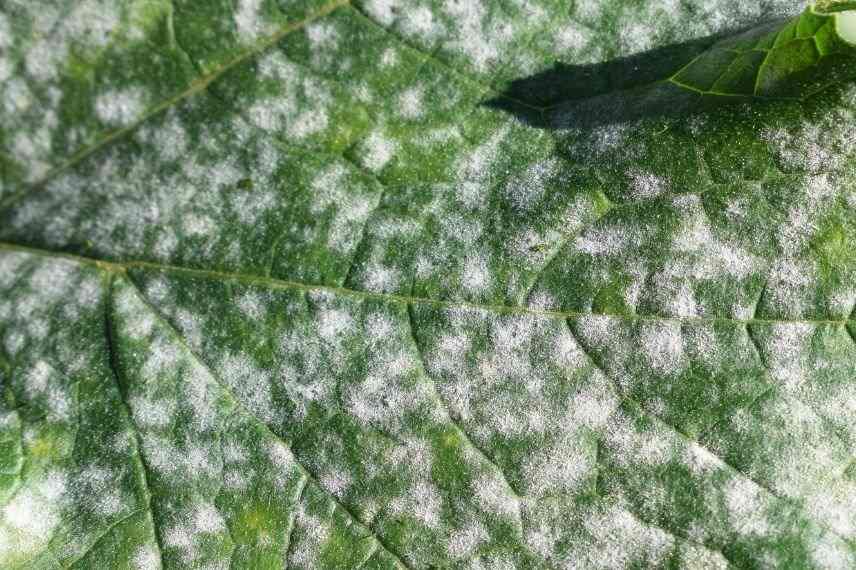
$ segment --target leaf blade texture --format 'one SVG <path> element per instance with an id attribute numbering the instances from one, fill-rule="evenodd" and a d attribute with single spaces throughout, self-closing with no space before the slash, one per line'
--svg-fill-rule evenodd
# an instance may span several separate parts
<path id="1" fill-rule="evenodd" d="M 11 2 L 0 9 L 0 389 L 0 566 L 7 568 L 851 568 L 856 562 L 856 316 L 856 166 L 853 10 L 852 2 L 643 3 L 614 0 L 592 3 L 367 1 L 88 2 Z"/>

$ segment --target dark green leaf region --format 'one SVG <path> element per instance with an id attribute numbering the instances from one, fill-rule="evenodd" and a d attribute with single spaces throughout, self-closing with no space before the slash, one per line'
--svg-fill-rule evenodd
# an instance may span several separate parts
<path id="1" fill-rule="evenodd" d="M 0 0 L 0 568 L 35 570 L 332 570 L 441 569 L 474 570 L 853 570 L 856 559 L 856 1 L 767 0 Z"/>

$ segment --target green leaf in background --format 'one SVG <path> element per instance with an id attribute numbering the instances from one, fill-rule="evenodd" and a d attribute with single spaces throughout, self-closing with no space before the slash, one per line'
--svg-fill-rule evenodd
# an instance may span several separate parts
<path id="1" fill-rule="evenodd" d="M 806 98 L 834 83 L 854 77 L 853 58 L 856 53 L 856 11 L 836 12 L 822 12 L 811 6 L 799 17 L 792 20 L 783 27 L 779 24 L 757 28 L 718 43 L 668 79 L 681 87 L 716 96 Z"/>
<path id="2" fill-rule="evenodd" d="M 152 569 L 167 568 L 326 569 L 449 568 L 472 569 L 850 569 L 856 565 L 856 89 L 853 77 L 856 12 L 852 2 L 747 1 L 375 0 L 171 0 L 7 0 L 0 13 L 0 568 Z"/>

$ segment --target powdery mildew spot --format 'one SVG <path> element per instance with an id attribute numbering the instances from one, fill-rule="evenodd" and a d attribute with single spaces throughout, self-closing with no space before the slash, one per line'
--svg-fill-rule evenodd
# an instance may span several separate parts
<path id="1" fill-rule="evenodd" d="M 95 111 L 99 119 L 108 125 L 117 126 L 128 126 L 142 115 L 145 107 L 145 99 L 144 92 L 139 88 L 130 88 L 119 91 L 112 91 L 99 95 L 95 103 Z"/>
<path id="2" fill-rule="evenodd" d="M 237 30 L 240 37 L 245 43 L 250 43 L 256 41 L 269 32 L 270 25 L 263 19 L 260 13 L 263 7 L 264 0 L 238 0 L 236 3 L 236 9 L 234 17 Z"/>
<path id="3" fill-rule="evenodd" d="M 144 546 L 137 550 L 133 558 L 134 570 L 157 570 L 161 567 L 159 554 L 153 546 Z"/>
<path id="4" fill-rule="evenodd" d="M 394 141 L 384 135 L 382 131 L 373 131 L 361 144 L 363 151 L 361 158 L 366 168 L 374 172 L 378 172 L 392 160 L 396 151 L 396 146 Z"/>
<path id="5" fill-rule="evenodd" d="M 18 490 L 14 497 L 0 509 L 0 560 L 5 564 L 13 565 L 45 548 L 54 532 L 61 523 L 61 508 L 67 499 L 67 475 L 61 472 L 53 472 L 38 480 L 29 479 L 24 487 Z"/>

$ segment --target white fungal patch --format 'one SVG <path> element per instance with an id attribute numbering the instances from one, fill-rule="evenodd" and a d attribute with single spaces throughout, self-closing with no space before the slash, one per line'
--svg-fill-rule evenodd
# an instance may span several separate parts
<path id="1" fill-rule="evenodd" d="M 220 379 L 254 416 L 296 434 L 301 456 L 328 494 L 353 501 L 380 528 L 411 525 L 453 559 L 484 568 L 514 568 L 515 560 L 492 554 L 496 515 L 512 517 L 520 506 L 497 473 L 476 472 L 462 490 L 434 475 L 444 468 L 430 441 L 413 438 L 453 419 L 523 493 L 560 506 L 556 521 L 523 525 L 527 543 L 554 564 L 611 568 L 659 564 L 676 547 L 681 566 L 718 567 L 725 561 L 642 523 L 620 507 L 633 489 L 616 490 L 614 508 L 588 512 L 571 499 L 593 482 L 595 457 L 614 463 L 600 473 L 610 490 L 671 461 L 680 463 L 716 504 L 727 471 L 709 451 L 675 437 L 667 428 L 649 435 L 618 412 L 618 396 L 558 319 L 462 310 L 435 313 L 412 333 L 425 343 L 426 378 L 400 315 L 364 315 L 361 311 L 379 298 L 346 305 L 334 296 L 308 295 L 284 309 L 276 296 L 248 290 L 206 307 L 206 287 L 188 287 L 190 301 L 163 281 L 146 291 L 201 359 L 197 363 L 145 308 L 121 290 L 114 301 L 129 355 L 144 355 L 138 366 L 126 366 L 145 390 L 128 398 L 145 456 L 160 479 L 173 482 L 222 481 L 223 494 L 254 489 L 263 473 L 248 466 L 249 447 L 206 439 L 222 427 L 212 409 L 222 404 L 230 419 L 239 415 L 216 385 Z M 586 291 L 627 279 L 630 283 L 620 292 L 631 312 L 638 306 L 682 320 L 707 315 L 706 289 L 768 272 L 769 253 L 757 254 L 756 243 L 774 242 L 788 256 L 774 267 L 762 309 L 798 317 L 813 310 L 819 269 L 808 248 L 839 195 L 836 176 L 825 176 L 828 144 L 847 148 L 848 139 L 820 128 L 782 129 L 781 140 L 768 141 L 783 170 L 809 169 L 777 234 L 729 235 L 753 216 L 753 200 L 733 201 L 724 220 L 706 212 L 698 195 L 666 199 L 674 181 L 619 162 L 630 179 L 630 199 L 659 199 L 652 207 L 674 208 L 678 222 L 665 236 L 657 219 L 637 227 L 617 213 L 575 238 L 593 207 L 551 203 L 555 195 L 572 195 L 561 163 L 527 156 L 507 183 L 507 150 L 529 151 L 524 126 L 498 130 L 470 152 L 452 152 L 474 133 L 469 124 L 421 128 L 417 152 L 442 148 L 456 158 L 449 187 L 418 185 L 411 203 L 399 184 L 375 217 L 377 191 L 348 168 L 328 163 L 291 177 L 300 162 L 284 160 L 279 146 L 258 141 L 259 130 L 312 146 L 340 124 L 333 90 L 278 54 L 262 60 L 258 80 L 271 80 L 267 96 L 248 96 L 246 117 L 218 126 L 218 116 L 188 126 L 175 116 L 135 135 L 144 152 L 125 161 L 126 148 L 60 177 L 46 189 L 59 194 L 52 202 L 36 197 L 14 215 L 15 231 L 46 231 L 49 246 L 69 249 L 85 242 L 98 255 L 222 266 L 248 275 L 261 271 L 250 234 L 264 244 L 280 235 L 276 271 L 291 271 L 295 242 L 308 244 L 314 267 L 329 254 L 350 254 L 364 233 L 369 260 L 357 259 L 357 286 L 373 292 L 397 292 L 411 284 L 410 250 L 417 278 L 413 295 L 453 298 L 517 291 L 519 274 L 505 274 L 504 257 L 515 257 L 509 265 L 539 269 L 547 260 L 580 254 L 574 280 L 545 279 L 557 287 L 533 295 L 534 306 L 583 311 L 595 309 L 594 300 L 562 298 L 562 291 Z M 498 9 L 488 3 L 449 2 L 436 9 L 389 0 L 366 2 L 368 14 L 451 63 L 492 77 L 541 60 L 509 55 L 531 43 L 547 10 L 512 2 Z M 644 409 L 665 417 L 674 401 L 664 395 L 690 363 L 701 368 L 746 356 L 716 347 L 716 333 L 655 320 L 588 317 L 571 324 L 619 386 L 645 389 Z M 623 7 L 617 15 L 609 3 L 576 2 L 562 33 L 535 43 L 537 51 L 554 42 L 575 62 L 593 62 L 760 19 L 759 3 L 708 2 L 689 20 L 684 4 L 673 1 Z M 722 425 L 769 443 L 778 433 L 811 435 L 808 454 L 788 450 L 752 465 L 752 475 L 805 503 L 808 515 L 852 536 L 853 489 L 817 473 L 841 471 L 831 435 L 804 426 L 821 424 L 808 410 L 794 406 L 784 409 L 800 421 L 762 429 L 765 419 L 737 412 Z M 827 389 L 827 362 L 809 360 L 791 336 L 816 332 L 798 327 L 773 331 L 765 357 L 779 385 L 804 397 Z M 727 529 L 713 529 L 723 517 L 713 516 L 687 530 L 701 544 L 720 544 L 723 536 L 755 536 L 778 527 L 766 495 L 749 496 L 751 513 L 741 511 L 747 490 L 727 488 Z M 199 565 L 210 540 L 229 531 L 209 497 L 173 521 L 164 543 L 185 555 L 185 565 Z M 37 302 L 0 301 L 5 346 L 13 358 L 28 354 L 34 342 L 56 338 Z M 296 517 L 295 540 L 288 564 L 317 568 L 323 541 L 340 534 L 307 500 Z M 69 418 L 74 402 L 51 387 L 73 368 L 39 356 L 22 369 L 28 395 L 46 399 L 55 417 Z M 381 116 L 374 131 L 354 148 L 359 164 L 381 173 L 414 142 L 389 136 Z M 99 286 L 78 287 L 61 270 L 37 275 L 30 285 L 57 305 L 68 299 L 96 308 Z M 389 114 L 420 121 L 457 94 L 435 102 L 420 85 L 389 94 Z M 614 152 L 633 159 L 638 125 L 613 125 L 590 132 L 591 153 Z M 50 128 L 15 135 L 14 157 L 34 165 L 55 145 Z M 259 41 L 266 29 L 262 2 L 237 1 L 236 28 L 243 41 Z M 667 520 L 673 489 L 665 476 L 631 497 Z M 329 50 L 345 40 L 325 18 L 305 28 L 312 50 Z M 40 109 L 39 92 L 4 84 L 3 105 L 18 112 Z M 839 419 L 853 412 L 851 390 L 806 402 Z M 45 50 L 33 51 L 25 66 L 34 78 L 49 77 L 52 63 Z M 124 498 L 106 489 L 89 506 L 104 514 L 121 512 Z M 346 442 L 322 422 L 307 423 L 310 416 L 347 421 L 360 437 Z M 834 545 L 818 539 L 819 564 L 851 566 Z M 278 471 L 293 473 L 295 459 L 283 444 L 267 449 Z M 394 478 L 400 496 L 370 495 L 376 478 Z M 169 430 L 177 415 L 193 418 L 184 443 Z M 89 485 L 98 486 L 115 472 L 99 468 L 85 474 Z M 119 126 L 134 114 L 106 104 L 103 110 Z M 413 208 L 414 218 L 380 219 L 390 210 Z M 388 49 L 378 67 L 401 64 L 398 50 Z M 599 19 L 617 26 L 609 51 Z M 733 303 L 747 319 L 753 305 L 738 294 Z M 853 299 L 835 300 L 836 314 L 849 315 Z M 142 549 L 134 559 L 141 568 L 158 564 Z M 206 104 L 199 99 L 181 110 L 193 114 Z M 466 460 L 479 455 L 461 439 Z M 226 335 L 234 322 L 240 322 L 242 335 Z M 381 97 L 363 84 L 365 100 Z M 514 235 L 492 233 L 514 224 Z M 407 550 L 403 560 L 427 560 Z M 455 529 L 449 526 L 447 510 L 455 511 Z M 340 276 L 313 275 L 312 283 Z M 768 190 L 751 186 L 741 196 Z M 766 4 L 781 13 L 784 1 Z"/>
<path id="2" fill-rule="evenodd" d="M 236 10 L 234 16 L 236 28 L 241 39 L 247 43 L 256 41 L 263 35 L 267 33 L 269 26 L 265 23 L 261 14 L 263 7 L 263 0 L 237 0 L 236 5 Z"/>
<path id="3" fill-rule="evenodd" d="M 392 499 L 389 504 L 390 511 L 396 516 L 414 519 L 429 529 L 439 528 L 441 524 L 441 514 L 442 498 L 436 487 L 427 481 L 420 481 L 410 488 L 405 495 Z"/>
<path id="4" fill-rule="evenodd" d="M 500 516 L 509 517 L 516 521 L 520 516 L 520 507 L 519 500 L 500 475 L 493 473 L 483 475 L 472 483 L 472 490 L 480 506 L 486 511 Z"/>
<path id="5" fill-rule="evenodd" d="M 818 272 L 815 260 L 803 258 L 785 258 L 779 260 L 772 268 L 763 299 L 766 306 L 780 314 L 796 318 L 800 316 L 809 300 L 807 293 L 816 282 Z"/>
<path id="6" fill-rule="evenodd" d="M 313 190 L 311 212 L 315 215 L 330 214 L 332 218 L 326 237 L 327 244 L 330 249 L 345 254 L 351 253 L 357 246 L 363 228 L 377 204 L 378 189 L 355 177 L 353 173 L 340 164 L 336 164 L 322 171 L 312 182 L 311 186 Z"/>
<path id="7" fill-rule="evenodd" d="M 40 479 L 30 478 L 0 510 L 0 564 L 12 566 L 19 561 L 35 554 L 45 548 L 48 544 L 61 522 L 62 507 L 67 503 L 67 477 L 65 473 L 55 471 L 49 473 Z"/>
<path id="8" fill-rule="evenodd" d="M 250 358 L 240 355 L 232 355 L 223 358 L 217 369 L 218 376 L 255 416 L 266 422 L 273 422 L 279 415 L 274 404 L 271 392 L 271 373 L 257 366 Z"/>
<path id="9" fill-rule="evenodd" d="M 498 159 L 498 152 L 501 144 L 509 134 L 509 128 L 504 126 L 492 134 L 490 138 L 458 159 L 455 165 L 458 180 L 467 181 L 481 181 L 489 179 L 492 164 Z"/>
<path id="10" fill-rule="evenodd" d="M 764 537 L 768 535 L 771 531 L 770 521 L 766 517 L 765 513 L 770 504 L 770 500 L 762 495 L 762 491 L 752 482 L 742 478 L 736 477 L 727 482 L 724 491 L 724 496 L 728 513 L 732 527 L 745 535 Z"/>
<path id="11" fill-rule="evenodd" d="M 685 269 L 676 263 L 674 268 L 670 273 L 675 276 L 714 281 L 728 276 L 743 280 L 763 267 L 763 261 L 740 247 L 726 242 L 715 235 L 708 221 L 699 197 L 694 194 L 675 199 L 675 205 L 682 212 L 683 221 L 674 235 L 672 247 L 675 252 L 697 256 Z"/>
<path id="12" fill-rule="evenodd" d="M 347 312 L 336 309 L 326 309 L 319 314 L 318 323 L 318 332 L 321 337 L 328 342 L 339 340 L 346 335 L 353 334 L 355 330 L 355 323 L 352 317 Z"/>
<path id="13" fill-rule="evenodd" d="M 461 278 L 461 284 L 464 290 L 473 294 L 484 293 L 489 287 L 492 280 L 488 265 L 486 259 L 479 257 L 466 259 L 464 263 L 464 269 Z"/>
<path id="14" fill-rule="evenodd" d="M 546 496 L 552 493 L 567 493 L 572 494 L 580 490 L 581 486 L 594 474 L 596 467 L 593 456 L 587 445 L 573 437 L 569 437 L 566 442 L 537 451 L 533 451 L 523 466 L 523 472 L 526 482 L 527 494 L 536 497 Z"/>
<path id="15" fill-rule="evenodd" d="M 394 268 L 379 264 L 374 263 L 367 266 L 363 271 L 363 281 L 365 288 L 369 291 L 381 293 L 392 293 L 397 291 L 401 280 L 401 273 Z"/>
<path id="16" fill-rule="evenodd" d="M 247 291 L 238 299 L 237 304 L 241 311 L 248 317 L 254 320 L 263 320 L 267 312 L 265 301 L 269 299 L 262 297 L 257 291 Z"/>
<path id="17" fill-rule="evenodd" d="M 668 180 L 651 173 L 638 170 L 634 170 L 629 173 L 630 185 L 630 193 L 633 198 L 639 200 L 645 200 L 654 198 L 670 190 Z"/>
<path id="18" fill-rule="evenodd" d="M 156 401 L 146 398 L 140 398 L 134 400 L 131 405 L 134 421 L 139 425 L 145 428 L 155 427 L 160 428 L 166 428 L 172 420 L 175 410 L 175 403 L 167 399 Z"/>
<path id="19" fill-rule="evenodd" d="M 438 30 L 439 26 L 431 9 L 426 6 L 417 6 L 409 10 L 400 11 L 401 19 L 400 25 L 403 31 L 408 35 L 419 37 L 422 43 L 431 43 Z"/>
<path id="20" fill-rule="evenodd" d="M 663 322 L 661 323 L 645 323 L 642 327 L 640 333 L 640 340 L 644 355 L 648 363 L 655 371 L 663 374 L 674 375 L 684 370 L 688 364 L 684 354 L 684 341 L 682 332 L 679 324 L 674 322 Z"/>
<path id="21" fill-rule="evenodd" d="M 477 547 L 490 539 L 489 535 L 483 525 L 476 521 L 467 525 L 464 529 L 454 532 L 449 538 L 447 549 L 449 556 L 454 559 L 463 559 L 471 556 Z"/>
<path id="22" fill-rule="evenodd" d="M 530 209 L 542 200 L 549 184 L 555 180 L 560 174 L 561 163 L 556 158 L 549 158 L 529 165 L 519 174 L 509 179 L 504 185 L 504 189 L 511 203 L 519 209 L 525 211 Z"/>
<path id="23" fill-rule="evenodd" d="M 401 93 L 398 98 L 399 110 L 400 115 L 407 119 L 416 119 L 423 115 L 423 91 L 419 86 L 409 88 Z"/>
<path id="24" fill-rule="evenodd" d="M 361 142 L 360 146 L 363 150 L 361 157 L 362 162 L 366 168 L 374 172 L 378 172 L 384 168 L 394 157 L 396 150 L 396 145 L 394 141 L 386 136 L 380 131 L 373 131 L 365 140 Z"/>
<path id="25" fill-rule="evenodd" d="M 603 255 L 612 256 L 622 253 L 628 248 L 641 243 L 641 235 L 637 229 L 615 224 L 616 225 L 590 229 L 575 239 L 574 244 L 577 250 L 588 255 L 597 256 Z"/>
<path id="26" fill-rule="evenodd" d="M 159 554 L 155 545 L 146 545 L 137 549 L 132 560 L 133 568 L 135 570 L 159 570 L 161 567 Z"/>
<path id="27" fill-rule="evenodd" d="M 320 132 L 324 130 L 328 127 L 329 121 L 327 113 L 324 109 L 306 111 L 297 115 L 288 127 L 288 133 L 292 138 L 301 139 Z"/>
<path id="28" fill-rule="evenodd" d="M 385 26 L 389 26 L 394 22 L 395 16 L 395 12 L 399 6 L 399 0 L 368 0 L 365 4 L 365 8 L 370 15 Z"/>
<path id="29" fill-rule="evenodd" d="M 658 565 L 674 547 L 674 537 L 659 529 L 646 526 L 627 511 L 616 507 L 612 507 L 599 510 L 585 517 L 583 525 L 594 541 L 590 544 L 584 544 L 574 549 L 575 559 L 593 567 L 619 570 L 630 566 L 636 561 L 644 561 L 649 564 Z"/>
<path id="30" fill-rule="evenodd" d="M 814 563 L 820 568 L 831 570 L 845 570 L 856 565 L 856 556 L 847 543 L 828 533 L 826 533 L 811 545 L 810 552 L 811 557 Z M 854 37 L 852 41 L 856 44 L 856 33 L 854 33 Z"/>
<path id="31" fill-rule="evenodd" d="M 792 324 L 782 323 L 771 327 L 764 343 L 766 360 L 769 364 L 770 372 L 774 379 L 778 382 L 788 391 L 793 393 L 800 389 L 808 377 L 811 365 L 808 358 L 811 339 L 816 328 L 808 323 L 800 324 Z"/>
<path id="32" fill-rule="evenodd" d="M 111 91 L 98 96 L 95 103 L 95 112 L 99 119 L 108 125 L 117 126 L 127 126 L 141 117 L 145 109 L 145 94 L 141 88 L 127 88 L 120 91 Z"/>
<path id="33" fill-rule="evenodd" d="M 570 23 L 558 29 L 554 39 L 556 51 L 566 58 L 571 57 L 576 53 L 586 49 L 591 41 L 591 32 L 578 24 L 574 23 Z"/>
<path id="34" fill-rule="evenodd" d="M 659 429 L 641 432 L 636 429 L 631 418 L 624 416 L 613 416 L 606 427 L 604 443 L 611 450 L 618 464 L 626 467 L 660 465 L 667 463 L 672 457 L 677 444 L 674 435 L 667 433 L 658 426 Z"/>
<path id="35" fill-rule="evenodd" d="M 337 470 L 324 474 L 320 479 L 321 486 L 329 493 L 341 499 L 353 482 L 351 474 L 349 472 L 342 470 Z"/>

